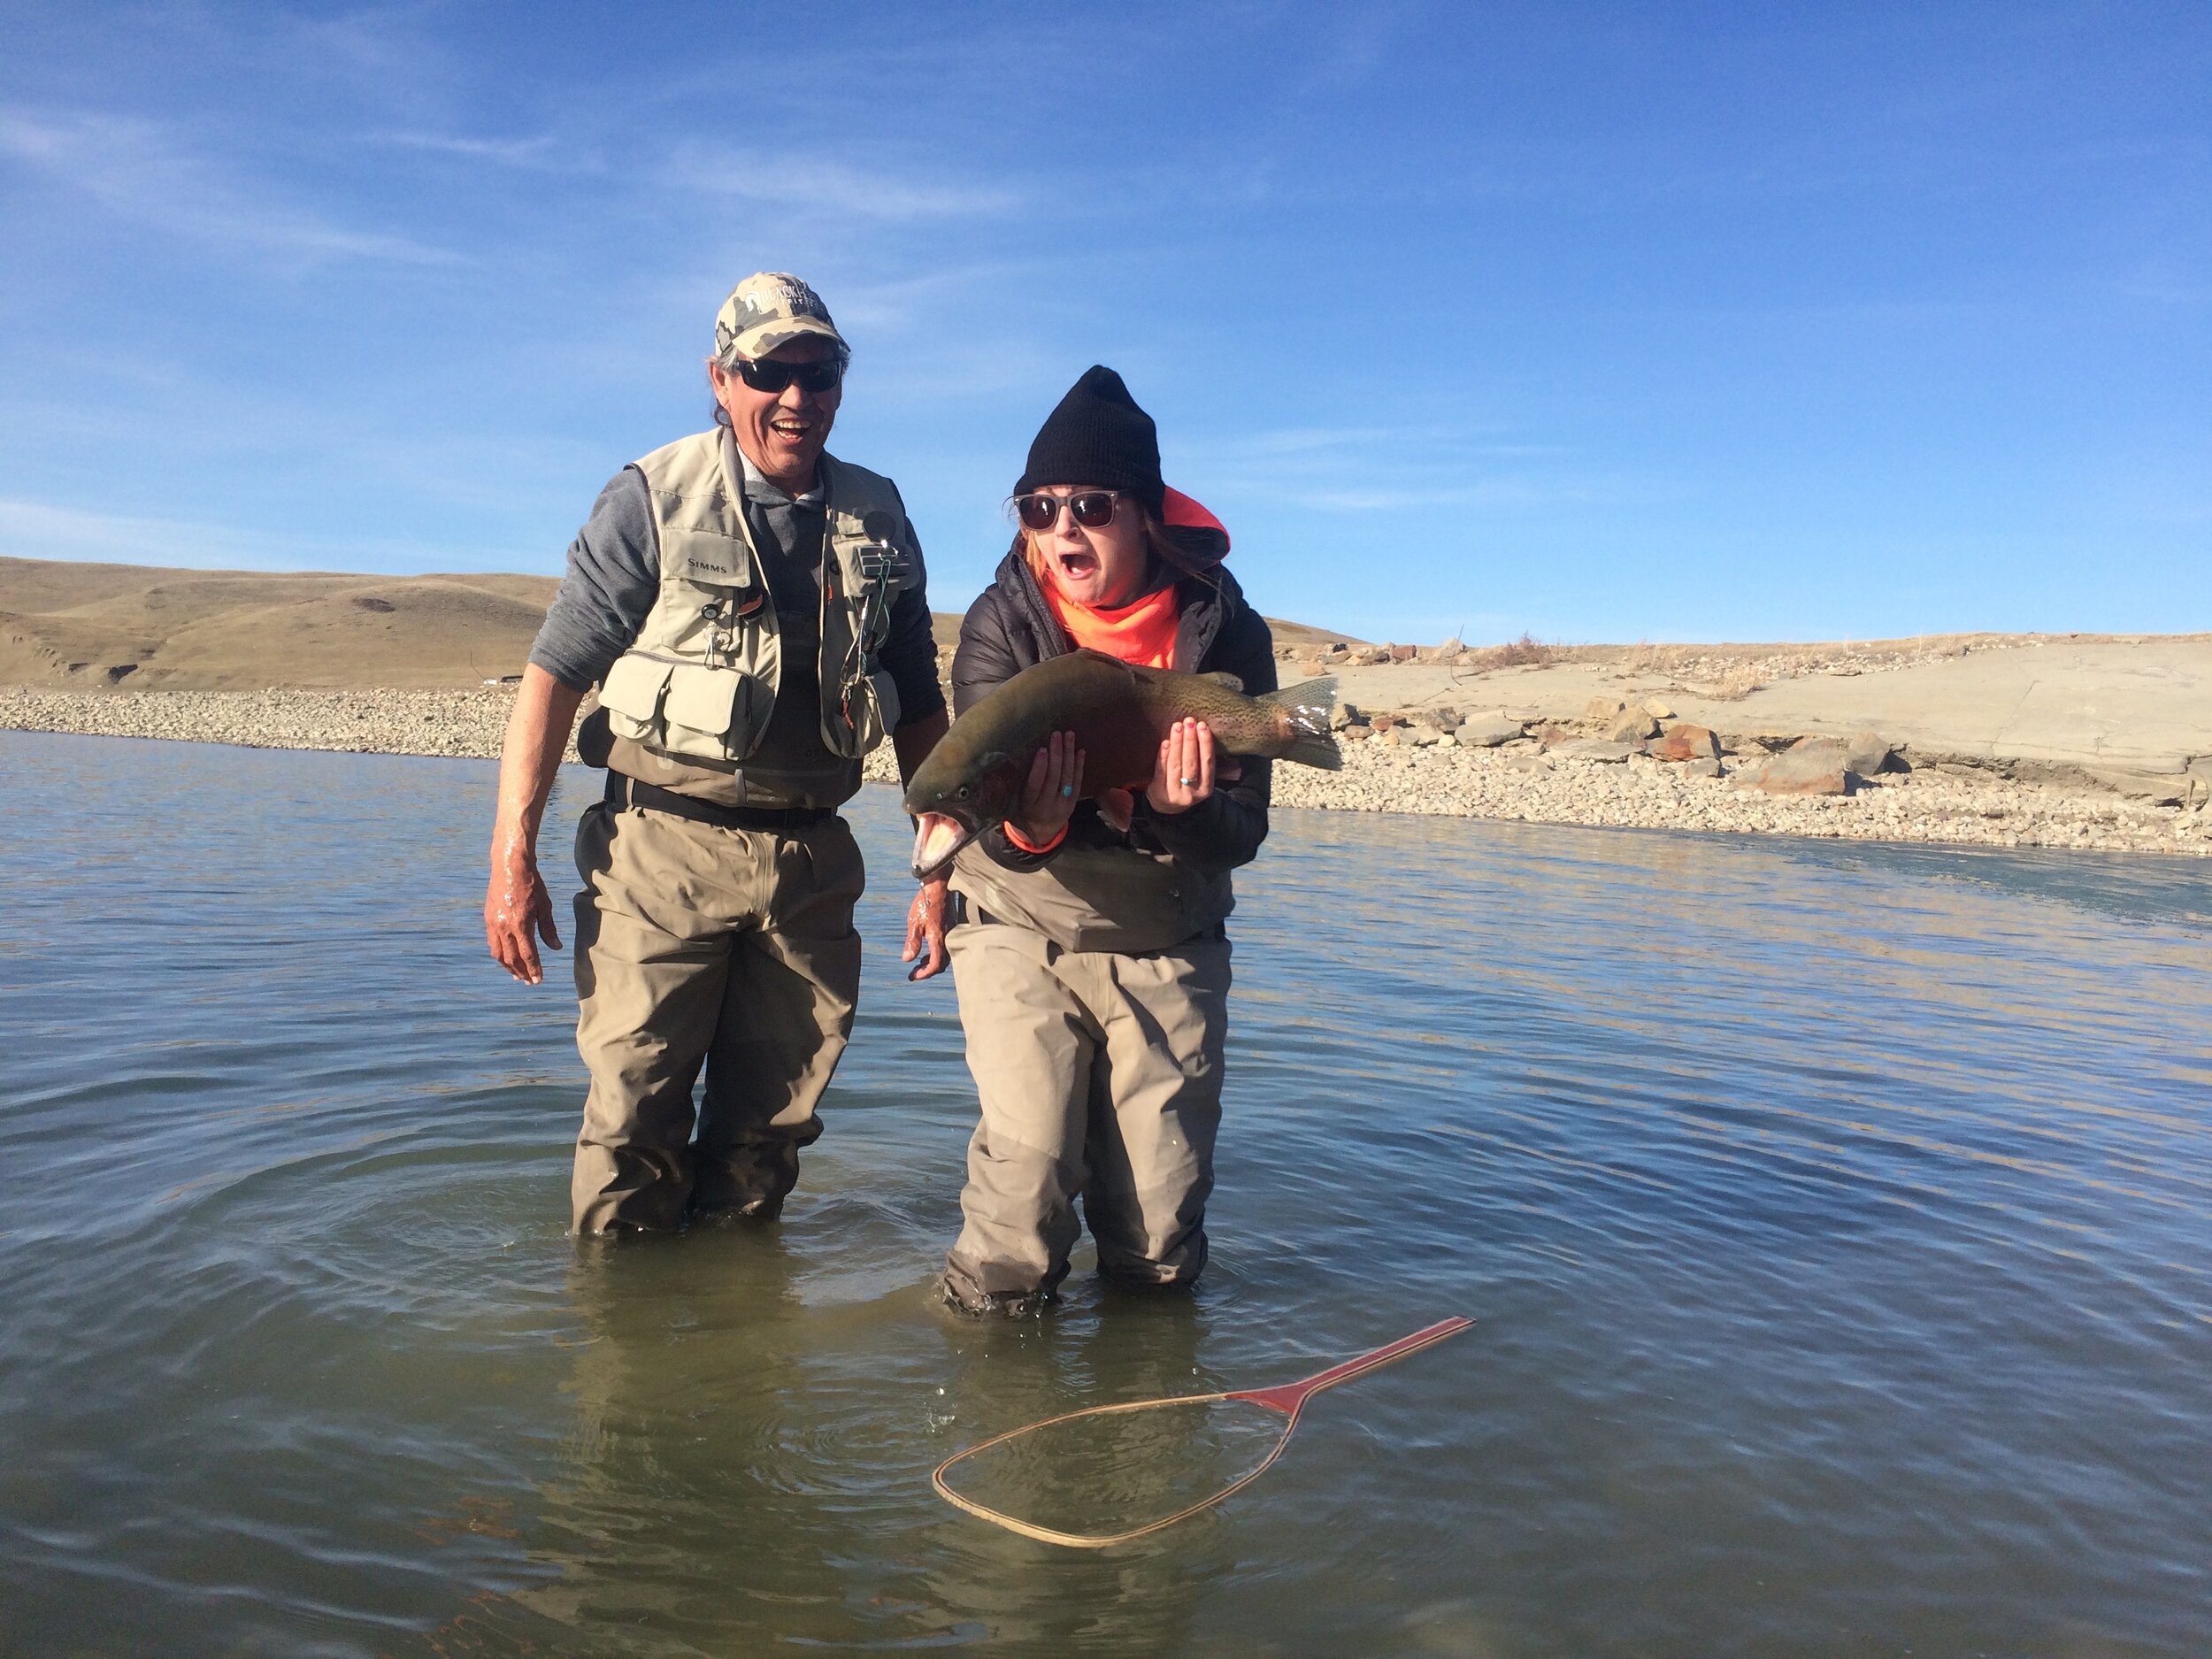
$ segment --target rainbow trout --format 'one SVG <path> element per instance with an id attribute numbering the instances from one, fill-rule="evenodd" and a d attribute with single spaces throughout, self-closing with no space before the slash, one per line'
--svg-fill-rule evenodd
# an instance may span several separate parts
<path id="1" fill-rule="evenodd" d="M 1081 649 L 1033 664 L 993 689 L 958 718 L 917 771 L 905 795 L 906 810 L 922 819 L 912 863 L 918 878 L 933 875 L 984 828 L 1003 821 L 1018 806 L 1032 761 L 1053 732 L 1072 732 L 1085 755 L 1084 795 L 1090 799 L 1113 789 L 1140 790 L 1153 778 L 1160 742 L 1174 721 L 1193 717 L 1210 726 L 1218 752 L 1287 760 L 1327 770 L 1340 770 L 1343 759 L 1329 726 L 1336 695 L 1334 680 L 1317 679 L 1255 698 L 1242 695 L 1240 680 L 1226 673 L 1194 675 L 1129 664 L 1102 653 Z"/>

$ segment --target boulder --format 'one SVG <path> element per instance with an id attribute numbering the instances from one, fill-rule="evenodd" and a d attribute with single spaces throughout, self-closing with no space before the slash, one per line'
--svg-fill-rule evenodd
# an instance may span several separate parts
<path id="1" fill-rule="evenodd" d="M 1807 738 L 1738 777 L 1767 793 L 1798 795 L 1849 795 L 1860 780 L 1848 767 L 1846 746 L 1837 739 Z"/>
<path id="2" fill-rule="evenodd" d="M 1582 718 L 1586 724 L 1602 726 L 1608 726 L 1626 709 L 1624 703 L 1617 697 L 1599 696 L 1592 698 L 1586 706 Z"/>
<path id="3" fill-rule="evenodd" d="M 1577 759 L 1608 764 L 1624 764 L 1634 750 L 1629 743 L 1592 739 L 1581 738 L 1569 740 L 1552 748 L 1550 753 Z"/>
<path id="4" fill-rule="evenodd" d="M 1893 767 L 1894 746 L 1877 733 L 1863 731 L 1846 741 L 1846 753 L 1849 770 L 1863 777 L 1870 778 Z"/>
<path id="5" fill-rule="evenodd" d="M 1798 740 L 1797 734 L 1766 732 L 1743 732 L 1721 734 L 1724 752 L 1755 757 L 1786 749 Z"/>
<path id="6" fill-rule="evenodd" d="M 1376 741 L 1390 746 L 1402 746 L 1402 741 L 1400 729 L 1394 726 L 1385 726 L 1379 725 L 1376 731 Z"/>
<path id="7" fill-rule="evenodd" d="M 1709 728 L 1686 722 L 1671 725 L 1652 745 L 1648 752 L 1655 758 L 1665 761 L 1687 761 L 1717 757 L 1720 752 L 1720 741 Z"/>
<path id="8" fill-rule="evenodd" d="M 1421 717 L 1424 723 L 1440 731 L 1455 732 L 1463 723 L 1462 717 L 1456 710 L 1448 705 L 1441 705 L 1424 711 Z"/>
<path id="9" fill-rule="evenodd" d="M 1388 660 L 1393 663 L 1402 664 L 1415 661 L 1418 655 L 1418 648 L 1411 645 L 1391 644 L 1387 649 Z"/>
<path id="10" fill-rule="evenodd" d="M 1388 713 L 1374 713 L 1370 716 L 1369 724 L 1379 733 L 1388 732 L 1400 723 L 1397 716 Z"/>
<path id="11" fill-rule="evenodd" d="M 1457 727 L 1456 735 L 1463 745 L 1490 748 L 1519 739 L 1523 734 L 1523 723 L 1501 711 L 1479 715 L 1463 722 Z"/>
<path id="12" fill-rule="evenodd" d="M 1604 737 L 1609 742 L 1634 744 L 1650 736 L 1658 729 L 1655 720 L 1640 707 L 1622 709 L 1605 727 Z"/>
<path id="13" fill-rule="evenodd" d="M 1675 718 L 1675 710 L 1663 698 L 1655 696 L 1644 700 L 1640 707 L 1655 720 L 1663 722 Z"/>
<path id="14" fill-rule="evenodd" d="M 1684 767 L 1686 775 L 1701 778 L 1717 779 L 1725 777 L 1727 773 L 1722 762 L 1717 756 L 1690 759 Z"/>
<path id="15" fill-rule="evenodd" d="M 1357 741 L 1364 741 L 1375 735 L 1370 726 L 1361 724 L 1342 727 L 1338 733 L 1340 739 Z"/>
<path id="16" fill-rule="evenodd" d="M 2183 805 L 2189 802 L 2192 779 L 2185 773 L 2155 773 L 2125 769 L 2093 767 L 2085 769 L 2091 780 L 2128 799 L 2153 805 Z"/>
<path id="17" fill-rule="evenodd" d="M 1412 740 L 1417 746 L 1428 747 L 1456 747 L 1456 739 L 1451 733 L 1425 728 L 1417 734 Z"/>

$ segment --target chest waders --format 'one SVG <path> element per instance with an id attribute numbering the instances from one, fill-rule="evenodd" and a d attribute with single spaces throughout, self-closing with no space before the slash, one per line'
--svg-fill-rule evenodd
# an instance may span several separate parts
<path id="1" fill-rule="evenodd" d="M 920 563 L 896 547 L 905 513 L 890 480 L 823 456 L 826 531 L 818 560 L 819 649 L 813 660 L 785 661 L 787 643 L 765 563 L 780 550 L 756 541 L 745 511 L 742 464 L 729 434 L 719 428 L 672 443 L 641 460 L 659 550 L 660 588 L 633 646 L 610 667 L 601 692 L 617 774 L 709 805 L 749 810 L 765 793 L 772 827 L 701 820 L 671 809 L 587 811 L 578 835 L 578 1045 L 592 1079 L 572 1178 L 572 1210 L 580 1233 L 616 1227 L 672 1228 L 703 1212 L 773 1217 L 797 1179 L 799 1152 L 822 1132 L 816 1108 L 846 1044 L 859 987 L 861 944 L 851 917 L 864 880 L 859 848 L 833 808 L 857 783 L 858 761 L 901 719 L 895 684 L 877 660 L 897 593 L 922 586 Z M 818 732 L 770 732 L 780 691 L 799 703 L 810 679 L 819 687 Z M 838 785 L 833 800 L 789 811 L 788 787 L 818 756 Z"/>

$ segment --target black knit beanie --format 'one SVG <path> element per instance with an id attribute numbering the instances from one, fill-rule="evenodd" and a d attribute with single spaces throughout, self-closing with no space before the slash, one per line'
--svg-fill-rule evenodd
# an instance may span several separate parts
<path id="1" fill-rule="evenodd" d="M 1163 516 L 1164 489 L 1155 422 L 1133 400 L 1118 373 L 1095 365 L 1082 375 L 1046 419 L 1029 449 L 1026 466 L 1013 492 L 1018 495 L 1048 485 L 1092 485 L 1125 491 L 1135 496 L 1156 520 Z"/>

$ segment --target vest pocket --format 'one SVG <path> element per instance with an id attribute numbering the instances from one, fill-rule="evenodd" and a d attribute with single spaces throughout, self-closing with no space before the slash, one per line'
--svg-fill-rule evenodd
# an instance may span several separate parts
<path id="1" fill-rule="evenodd" d="M 879 669 L 869 674 L 869 680 L 875 692 L 879 728 L 875 741 L 893 732 L 901 722 L 902 710 L 895 681 L 887 671 Z"/>
<path id="2" fill-rule="evenodd" d="M 753 590 L 757 585 L 749 548 L 740 538 L 695 526 L 664 525 L 661 533 L 661 555 L 664 575 L 681 578 L 699 585 L 733 590 Z"/>
<path id="3" fill-rule="evenodd" d="M 615 728 L 634 738 L 646 735 L 658 722 L 664 692 L 669 684 L 672 664 L 633 653 L 623 656 L 610 667 L 601 688 L 600 702 L 614 718 Z"/>
<path id="4" fill-rule="evenodd" d="M 739 699 L 747 687 L 748 676 L 737 669 L 709 667 L 702 664 L 680 664 L 672 665 L 664 710 L 667 723 L 721 738 L 730 732 L 735 722 Z"/>

